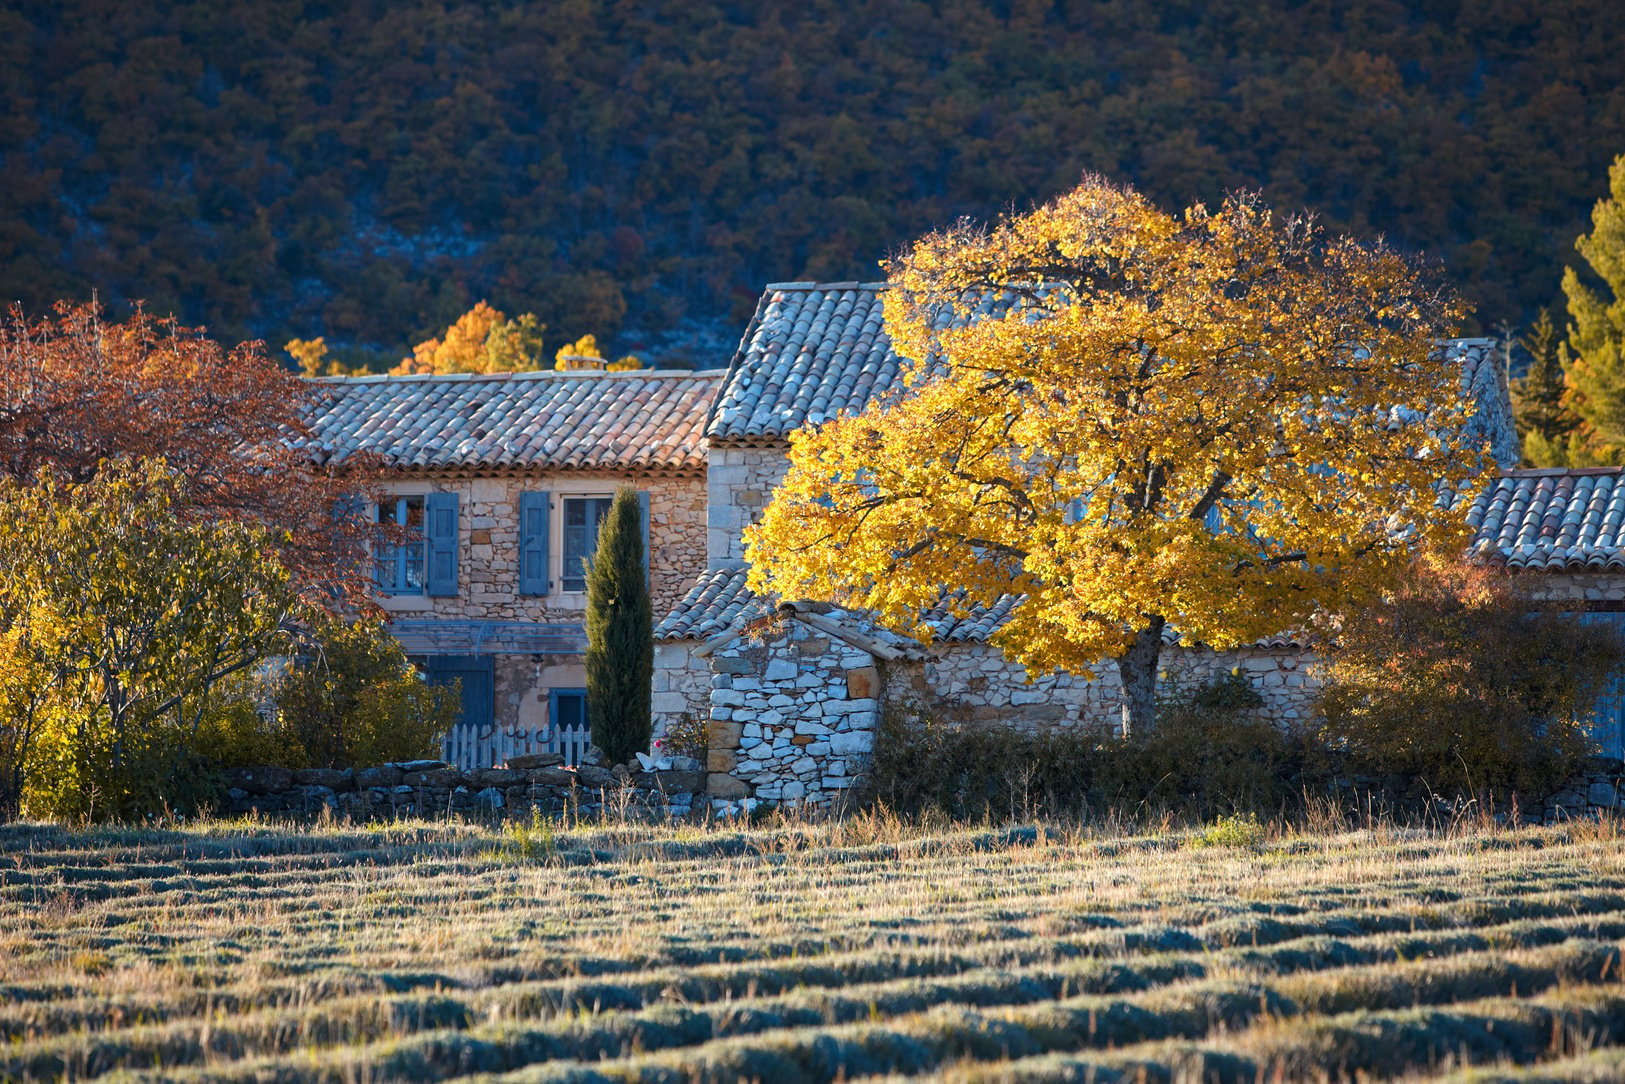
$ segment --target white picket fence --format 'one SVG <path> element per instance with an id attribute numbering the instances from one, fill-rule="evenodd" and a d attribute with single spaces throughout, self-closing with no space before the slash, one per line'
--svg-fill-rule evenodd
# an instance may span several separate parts
<path id="1" fill-rule="evenodd" d="M 443 742 L 444 759 L 465 771 L 500 766 L 510 757 L 531 753 L 557 753 L 563 755 L 565 765 L 578 766 L 590 745 L 590 731 L 584 727 L 549 727 L 547 736 L 538 742 L 527 732 L 460 724 L 452 728 Z"/>

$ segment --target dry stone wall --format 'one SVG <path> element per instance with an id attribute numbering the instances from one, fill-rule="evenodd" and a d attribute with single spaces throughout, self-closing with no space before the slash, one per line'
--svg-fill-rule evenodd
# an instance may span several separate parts
<path id="1" fill-rule="evenodd" d="M 1005 659 L 1000 650 L 987 644 L 938 644 L 919 676 L 904 668 L 894 671 L 888 692 L 892 698 L 912 702 L 951 721 L 996 721 L 1024 727 L 1065 724 L 1100 725 L 1121 729 L 1122 684 L 1115 663 L 1103 662 L 1092 676 L 1056 672 L 1029 682 L 1024 668 Z M 1220 653 L 1204 648 L 1170 647 L 1163 650 L 1159 690 L 1167 696 L 1194 689 L 1238 668 L 1264 699 L 1267 713 L 1283 726 L 1306 718 L 1315 687 L 1307 669 L 1314 658 L 1297 648 L 1251 648 Z"/>
<path id="2" fill-rule="evenodd" d="M 1032 729 L 1051 725 L 1120 728 L 1121 686 L 1109 664 L 1092 678 L 1061 673 L 1028 682 L 1024 669 L 1005 660 L 997 649 L 981 644 L 940 644 L 923 657 L 883 660 L 856 644 L 880 634 L 870 624 L 847 615 L 837 623 L 853 636 L 847 641 L 784 613 L 699 659 L 692 645 L 669 645 L 667 682 L 693 682 L 698 662 L 709 661 L 710 794 L 716 799 L 824 804 L 862 782 L 883 710 L 930 716 L 945 722 L 986 722 Z M 1263 694 L 1271 716 L 1282 724 L 1305 717 L 1312 687 L 1294 650 L 1221 652 L 1177 648 L 1166 651 L 1163 690 L 1171 695 L 1237 669 Z"/>
<path id="3" fill-rule="evenodd" d="M 1601 572 L 1593 573 L 1563 572 L 1529 574 L 1532 590 L 1536 597 L 1552 600 L 1572 600 L 1590 603 L 1605 602 L 1625 602 L 1625 574 Z"/>
<path id="4" fill-rule="evenodd" d="M 503 767 L 463 771 L 444 761 L 423 760 L 359 769 L 289 769 L 274 767 L 236 769 L 224 773 L 227 812 L 234 814 L 330 814 L 354 820 L 480 814 L 498 814 L 528 818 L 531 814 L 595 816 L 607 810 L 682 817 L 704 804 L 696 795 L 704 790 L 705 777 L 694 761 L 691 769 L 644 772 L 590 766 L 564 767 L 560 755 L 538 754 L 510 758 Z"/>
<path id="5" fill-rule="evenodd" d="M 710 716 L 709 791 L 713 798 L 825 804 L 847 791 L 865 774 L 880 714 L 881 679 L 874 656 L 792 619 L 770 622 L 755 635 L 733 641 L 714 655 Z"/>

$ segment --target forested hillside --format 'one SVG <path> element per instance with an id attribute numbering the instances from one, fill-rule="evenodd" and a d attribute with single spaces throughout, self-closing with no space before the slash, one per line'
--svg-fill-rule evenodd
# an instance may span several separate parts
<path id="1" fill-rule="evenodd" d="M 1258 185 L 1279 208 L 1312 207 L 1333 225 L 1435 253 L 1478 307 L 1478 328 L 1526 320 L 1559 298 L 1558 279 L 1625 137 L 1625 28 L 1616 0 L 1313 0 L 1139 0 L 976 3 L 971 0 L 560 0 L 553 2 L 242 0 L 7 0 L 0 8 L 0 296 L 37 309 L 60 297 L 138 298 L 228 338 L 322 336 L 353 360 L 392 364 L 482 298 L 508 312 L 537 312 L 552 344 L 594 331 L 612 348 L 672 363 L 721 364 L 765 280 L 876 277 L 876 260 L 935 224 L 1052 196 L 1089 168 L 1128 181 L 1169 206 Z"/>

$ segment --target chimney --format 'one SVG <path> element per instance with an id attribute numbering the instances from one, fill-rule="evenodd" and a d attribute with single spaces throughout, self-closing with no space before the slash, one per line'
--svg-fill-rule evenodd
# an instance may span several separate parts
<path id="1" fill-rule="evenodd" d="M 605 358 L 576 354 L 564 354 L 561 359 L 564 364 L 564 371 L 606 371 L 607 362 Z"/>

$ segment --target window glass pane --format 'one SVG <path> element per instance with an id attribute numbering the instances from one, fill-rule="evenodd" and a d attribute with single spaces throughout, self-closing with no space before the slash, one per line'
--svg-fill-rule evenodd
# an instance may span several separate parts
<path id="1" fill-rule="evenodd" d="M 382 504 L 379 509 L 379 520 L 405 529 L 407 536 L 401 544 L 381 546 L 379 551 L 377 579 L 381 591 L 392 594 L 423 594 L 425 576 L 424 503 L 423 497 L 403 497 Z"/>
<path id="2" fill-rule="evenodd" d="M 596 550 L 599 527 L 610 509 L 612 498 L 595 497 L 591 498 L 565 498 L 564 503 L 564 518 L 561 575 L 563 590 L 576 592 L 585 591 L 584 561 L 589 562 Z"/>

